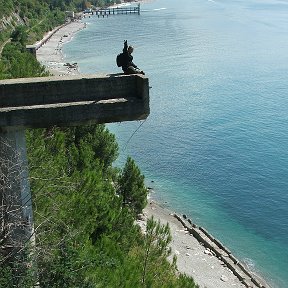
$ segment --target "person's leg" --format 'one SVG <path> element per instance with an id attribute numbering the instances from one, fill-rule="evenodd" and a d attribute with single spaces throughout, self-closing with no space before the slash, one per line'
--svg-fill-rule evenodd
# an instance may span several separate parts
<path id="1" fill-rule="evenodd" d="M 125 72 L 125 74 L 141 74 L 145 75 L 143 71 L 140 70 L 133 67 L 134 66 L 129 66 Z"/>

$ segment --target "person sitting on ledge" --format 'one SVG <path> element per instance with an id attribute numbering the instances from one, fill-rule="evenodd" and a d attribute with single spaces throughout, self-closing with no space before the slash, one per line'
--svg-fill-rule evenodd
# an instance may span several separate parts
<path id="1" fill-rule="evenodd" d="M 131 46 L 128 47 L 127 40 L 124 41 L 123 56 L 123 62 L 122 69 L 125 74 L 141 74 L 145 75 L 145 73 L 137 67 L 138 66 L 133 63 L 133 57 L 132 55 L 134 48 Z"/>

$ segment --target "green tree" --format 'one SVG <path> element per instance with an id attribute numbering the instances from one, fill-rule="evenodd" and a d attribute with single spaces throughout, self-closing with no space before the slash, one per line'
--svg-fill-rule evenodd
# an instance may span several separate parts
<path id="1" fill-rule="evenodd" d="M 22 25 L 23 26 L 17 26 L 13 32 L 12 31 L 11 38 L 12 42 L 16 42 L 20 43 L 23 47 L 26 45 L 28 39 L 28 35 L 26 29 L 27 29 L 26 27 Z"/>
<path id="2" fill-rule="evenodd" d="M 168 223 L 165 225 L 161 225 L 159 220 L 157 223 L 152 216 L 147 222 L 146 231 L 144 241 L 144 249 L 143 270 L 142 277 L 141 281 L 144 287 L 151 287 L 153 280 L 158 273 L 158 270 L 154 270 L 155 268 L 155 261 L 163 260 L 165 261 L 167 257 L 171 254 L 171 248 L 168 246 L 172 239 Z M 156 275 L 153 275 L 152 271 L 154 271 Z M 173 260 L 173 266 L 175 263 Z M 153 265 L 150 264 L 153 263 Z"/>
<path id="3" fill-rule="evenodd" d="M 126 163 L 122 172 L 119 177 L 118 184 L 118 194 L 122 197 L 123 205 L 128 205 L 135 215 L 140 214 L 147 203 L 147 189 L 144 183 L 144 175 L 142 175 L 140 170 L 131 157 L 128 157 Z"/>
<path id="4" fill-rule="evenodd" d="M 5 70 L 6 78 L 15 78 L 48 76 L 48 74 L 45 70 L 45 67 L 40 64 L 34 56 L 30 53 L 23 51 L 22 46 L 20 46 L 16 43 L 11 43 L 6 45 L 3 50 L 2 55 L 2 59 L 4 63 L 5 60 Z"/>
<path id="5" fill-rule="evenodd" d="M 6 68 L 3 62 L 3 60 L 2 62 L 0 58 L 0 80 L 3 79 L 5 79 L 7 76 L 6 72 Z"/>
<path id="6" fill-rule="evenodd" d="M 0 13 L 0 19 L 4 16 L 8 14 L 9 15 L 13 9 L 13 4 L 12 0 L 0 0 L 0 8 L 1 6 Z"/>
<path id="7" fill-rule="evenodd" d="M 97 125 L 89 125 L 73 128 L 73 135 L 70 136 L 75 138 L 75 144 L 78 148 L 82 146 L 89 146 L 90 151 L 91 155 L 90 159 L 92 162 L 94 158 L 99 159 L 101 164 L 102 164 L 105 171 L 107 170 L 118 157 L 118 145 L 116 141 L 115 135 L 111 134 L 107 128 L 102 124 Z M 80 165 L 81 167 L 81 163 L 77 163 Z M 93 163 L 88 164 L 92 165 Z"/>
<path id="8" fill-rule="evenodd" d="M 181 273 L 180 274 L 177 282 L 177 286 L 174 288 L 199 288 L 199 286 L 195 284 L 194 279 L 190 277 L 185 274 Z"/>

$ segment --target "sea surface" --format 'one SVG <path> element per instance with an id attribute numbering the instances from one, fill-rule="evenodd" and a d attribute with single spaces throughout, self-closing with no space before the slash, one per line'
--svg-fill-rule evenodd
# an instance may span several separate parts
<path id="1" fill-rule="evenodd" d="M 119 165 L 123 165 L 128 154 L 133 157 L 145 176 L 147 185 L 153 189 L 152 197 L 169 209 L 188 216 L 194 222 L 202 226 L 232 250 L 234 255 L 243 261 L 253 270 L 264 276 L 275 288 L 288 288 L 288 0 L 159 0 L 141 4 L 141 15 L 121 15 L 105 17 L 90 16 L 82 20 L 87 23 L 87 28 L 80 32 L 63 48 L 67 62 L 78 62 L 82 74 L 99 72 L 112 73 L 122 72 L 115 63 L 116 55 L 121 52 L 124 40 L 135 47 L 133 60 L 149 76 L 151 113 L 147 120 L 108 125 L 109 129 L 116 134 L 120 147 Z"/>

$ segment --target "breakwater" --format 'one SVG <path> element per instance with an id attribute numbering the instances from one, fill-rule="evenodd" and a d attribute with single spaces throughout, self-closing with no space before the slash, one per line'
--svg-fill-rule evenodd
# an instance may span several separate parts
<path id="1" fill-rule="evenodd" d="M 212 236 L 207 230 L 202 227 L 200 227 L 195 224 L 189 219 L 188 220 L 184 214 L 183 217 L 176 214 L 172 214 L 183 226 L 183 227 L 201 243 L 205 246 L 204 247 L 209 249 L 208 252 L 217 257 L 221 260 L 244 285 L 248 288 L 271 288 L 261 283 L 261 280 L 252 273 L 232 254 L 230 250 L 226 247 L 217 239 Z"/>

